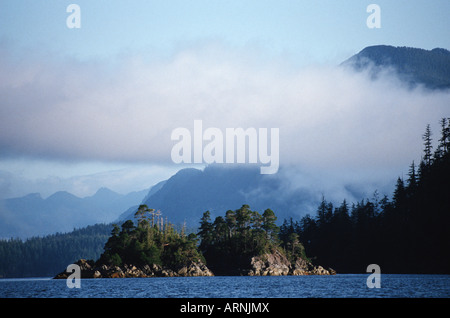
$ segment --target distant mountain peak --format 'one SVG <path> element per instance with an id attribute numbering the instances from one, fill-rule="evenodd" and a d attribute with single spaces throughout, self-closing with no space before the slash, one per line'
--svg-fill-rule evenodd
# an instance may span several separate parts
<path id="1" fill-rule="evenodd" d="M 66 191 L 58 191 L 48 197 L 46 200 L 62 199 L 75 198 L 79 198 L 74 195 Z"/>
<path id="2" fill-rule="evenodd" d="M 54 193 L 44 200 L 39 193 L 33 193 L 17 198 L 13 198 L 0 200 L 0 238 L 20 237 L 25 238 L 36 236 L 69 231 L 81 227 L 98 223 L 109 223 L 116 219 L 120 214 L 131 206 L 141 202 L 147 191 L 142 191 L 131 193 L 124 195 L 118 194 L 107 188 L 100 188 L 93 196 L 81 198 L 66 191 L 59 191 Z"/>
<path id="3" fill-rule="evenodd" d="M 106 187 L 100 187 L 93 196 L 98 196 L 113 195 L 115 196 L 119 195 L 119 194 L 110 189 Z"/>
<path id="4" fill-rule="evenodd" d="M 115 192 L 110 189 L 106 187 L 100 187 L 97 191 L 97 193 L 102 192 Z"/>
<path id="5" fill-rule="evenodd" d="M 341 64 L 343 66 L 349 66 L 358 71 L 370 69 L 372 76 L 376 77 L 383 68 L 392 68 L 396 70 L 400 79 L 414 87 L 419 84 L 421 84 L 430 89 L 450 89 L 450 51 L 443 48 L 435 48 L 430 50 L 408 47 L 397 47 L 386 45 L 376 45 L 367 47 Z"/>

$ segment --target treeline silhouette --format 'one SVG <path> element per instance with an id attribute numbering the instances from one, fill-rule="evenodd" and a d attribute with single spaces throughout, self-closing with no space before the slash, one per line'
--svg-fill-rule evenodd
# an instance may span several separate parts
<path id="1" fill-rule="evenodd" d="M 332 267 L 339 273 L 358 273 L 365 272 L 368 265 L 373 263 L 378 264 L 383 272 L 390 273 L 447 273 L 450 268 L 450 227 L 450 118 L 444 118 L 440 121 L 441 135 L 434 153 L 432 143 L 432 134 L 429 124 L 423 137 L 424 145 L 423 156 L 419 164 L 411 163 L 406 181 L 399 176 L 391 200 L 386 196 L 382 197 L 375 191 L 373 198 L 350 204 L 344 199 L 340 205 L 335 207 L 323 197 L 315 217 L 307 215 L 298 221 L 285 220 L 280 231 L 286 235 L 297 233 L 305 248 L 307 255 L 321 265 Z"/>

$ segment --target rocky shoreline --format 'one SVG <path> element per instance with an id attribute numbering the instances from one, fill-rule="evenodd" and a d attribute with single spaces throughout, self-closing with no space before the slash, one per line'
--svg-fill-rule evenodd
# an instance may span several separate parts
<path id="1" fill-rule="evenodd" d="M 83 259 L 81 259 L 74 263 L 80 267 L 81 274 L 81 278 L 118 278 L 173 277 L 186 277 L 215 276 L 211 270 L 206 265 L 201 262 L 191 262 L 191 263 L 176 269 L 166 268 L 155 264 L 142 266 L 128 265 L 120 266 L 102 265 L 96 266 L 94 262 Z M 298 259 L 293 263 L 289 262 L 284 255 L 277 251 L 271 254 L 266 254 L 254 257 L 250 259 L 250 267 L 239 271 L 239 276 L 281 276 L 292 275 L 296 276 L 307 275 L 334 275 L 337 273 L 332 269 L 326 269 L 321 266 L 316 266 L 306 260 Z M 55 276 L 54 279 L 66 279 L 72 274 L 64 271 Z"/>
<path id="2" fill-rule="evenodd" d="M 249 276 L 280 276 L 291 275 L 295 276 L 312 275 L 335 275 L 337 272 L 330 268 L 326 269 L 319 265 L 319 266 L 314 265 L 310 262 L 303 259 L 299 258 L 292 264 L 283 254 L 276 250 L 274 253 L 253 257 L 250 263 L 250 269 L 246 274 Z"/>
<path id="3" fill-rule="evenodd" d="M 80 267 L 81 274 L 81 278 L 117 278 L 160 277 L 185 277 L 208 276 L 214 276 L 212 272 L 202 263 L 192 263 L 177 269 L 164 268 L 156 264 L 140 266 L 131 265 L 117 266 L 107 265 L 95 266 L 95 262 L 82 259 L 74 263 Z M 54 279 L 65 279 L 72 274 L 64 271 L 55 276 Z"/>

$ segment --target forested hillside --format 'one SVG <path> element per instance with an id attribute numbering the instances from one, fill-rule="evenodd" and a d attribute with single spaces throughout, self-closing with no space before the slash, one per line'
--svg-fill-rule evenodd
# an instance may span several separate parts
<path id="1" fill-rule="evenodd" d="M 97 259 L 103 251 L 104 245 L 111 233 L 112 225 L 99 224 L 80 229 L 64 234 L 60 233 L 43 237 L 36 237 L 28 239 L 24 241 L 19 239 L 5 240 L 0 240 L 0 277 L 48 277 L 52 276 L 63 268 L 81 258 Z"/>
<path id="2" fill-rule="evenodd" d="M 418 165 L 412 161 L 406 180 L 398 178 L 395 190 L 390 200 L 387 196 L 381 197 L 376 191 L 373 197 L 351 204 L 344 199 L 340 205 L 335 207 L 324 198 L 319 206 L 315 217 L 308 215 L 296 221 L 291 219 L 285 221 L 281 228 L 282 234 L 296 233 L 305 247 L 307 254 L 320 264 L 333 267 L 338 273 L 349 272 L 357 273 L 364 272 L 368 264 L 379 264 L 383 272 L 394 273 L 448 273 L 450 266 L 450 202 L 450 119 L 443 118 L 441 122 L 441 132 L 436 149 L 433 152 L 432 133 L 428 125 L 423 136 L 424 150 L 422 159 Z"/>

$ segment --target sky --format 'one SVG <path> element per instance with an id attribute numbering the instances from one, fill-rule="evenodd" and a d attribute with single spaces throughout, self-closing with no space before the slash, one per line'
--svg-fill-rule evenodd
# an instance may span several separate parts
<path id="1" fill-rule="evenodd" d="M 186 166 L 171 162 L 171 131 L 179 126 L 192 129 L 194 120 L 202 120 L 205 127 L 260 127 L 280 129 L 280 164 L 291 168 L 299 185 L 315 184 L 329 191 L 345 183 L 361 180 L 376 187 L 405 172 L 412 160 L 419 161 L 422 147 L 421 135 L 429 122 L 437 135 L 441 116 L 448 116 L 449 94 L 444 92 L 430 92 L 420 88 L 408 90 L 389 71 L 374 82 L 364 73 L 356 74 L 337 67 L 340 63 L 368 46 L 381 44 L 432 49 L 436 47 L 450 49 L 450 1 L 389 0 L 239 1 L 122 1 L 0 0 L 0 199 L 38 192 L 45 197 L 61 189 L 82 197 L 91 195 L 102 186 L 121 193 L 146 189 Z M 371 13 L 366 10 L 371 3 L 380 7 L 381 28 L 369 28 L 366 22 Z M 73 11 L 66 12 L 69 4 L 78 4 L 80 28 L 68 28 L 68 21 Z"/>

